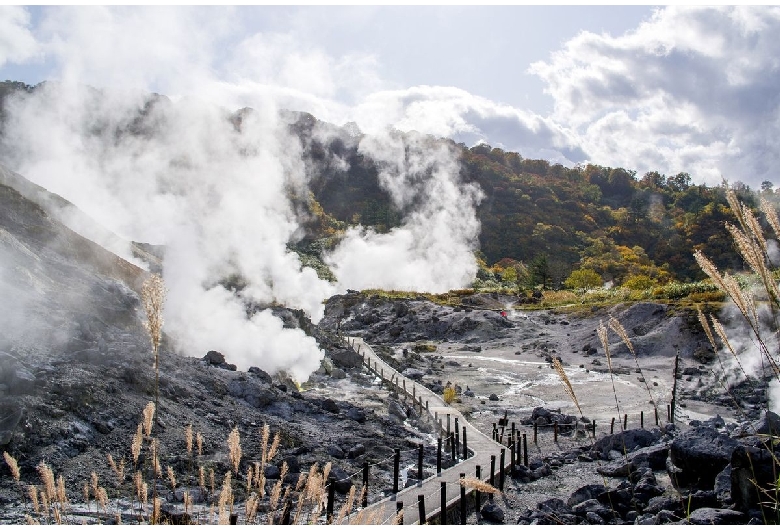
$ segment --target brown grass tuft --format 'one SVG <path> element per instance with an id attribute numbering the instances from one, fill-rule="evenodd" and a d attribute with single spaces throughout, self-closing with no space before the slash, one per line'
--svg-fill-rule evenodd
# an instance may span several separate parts
<path id="1" fill-rule="evenodd" d="M 13 479 L 18 483 L 20 480 L 20 471 L 18 465 L 17 460 L 8 453 L 4 451 L 3 456 L 6 463 L 10 469 Z"/>
<path id="2" fill-rule="evenodd" d="M 564 386 L 566 392 L 577 408 L 581 417 L 583 413 L 577 399 L 570 381 L 565 372 L 563 367 L 561 363 L 557 357 L 553 357 L 553 366 L 555 370 L 558 374 Z"/>
<path id="3" fill-rule="evenodd" d="M 235 427 L 228 436 L 229 457 L 234 471 L 237 475 L 242 455 L 242 452 L 240 442 L 240 434 L 237 427 Z"/>

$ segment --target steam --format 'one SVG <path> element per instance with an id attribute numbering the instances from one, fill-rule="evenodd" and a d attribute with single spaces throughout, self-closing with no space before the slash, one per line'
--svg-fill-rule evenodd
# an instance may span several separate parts
<path id="1" fill-rule="evenodd" d="M 381 136 L 365 137 L 359 145 L 359 152 L 376 161 L 380 168 L 379 181 L 390 195 L 396 208 L 406 213 L 401 226 L 385 234 L 361 227 L 349 229 L 343 241 L 326 259 L 339 281 L 339 286 L 359 289 L 374 288 L 442 292 L 467 285 L 474 279 L 478 267 L 473 252 L 477 245 L 479 226 L 475 209 L 483 194 L 477 187 L 460 182 L 458 161 L 451 146 L 414 133 L 403 135 L 397 132 L 388 132 Z"/>
<path id="2" fill-rule="evenodd" d="M 4 136 L 4 147 L 18 172 L 70 200 L 78 207 L 124 238 L 166 245 L 164 272 L 170 300 L 166 310 L 166 330 L 185 354 L 201 355 L 210 349 L 223 349 L 234 363 L 245 369 L 254 364 L 274 372 L 283 368 L 302 381 L 318 366 L 322 355 L 314 340 L 299 330 L 282 330 L 282 323 L 267 310 L 247 320 L 244 302 L 278 303 L 304 309 L 315 321 L 322 317 L 322 301 L 335 291 L 310 268 L 302 268 L 296 255 L 285 248 L 299 228 L 286 194 L 302 184 L 303 172 L 298 144 L 287 135 L 273 106 L 244 114 L 238 131 L 225 110 L 200 102 L 184 100 L 174 104 L 163 98 L 144 99 L 129 94 L 119 97 L 81 91 L 54 84 L 11 104 L 11 134 Z M 249 285 L 237 295 L 219 283 L 232 274 L 244 277 Z"/>
<path id="3" fill-rule="evenodd" d="M 132 261 L 131 240 L 165 246 L 163 270 L 168 293 L 165 309 L 165 331 L 184 355 L 200 356 L 214 348 L 243 370 L 254 364 L 272 373 L 283 369 L 301 381 L 317 368 L 324 353 L 302 331 L 288 329 L 268 310 L 247 314 L 247 306 L 278 304 L 304 310 L 316 323 L 323 315 L 323 300 L 344 289 L 373 287 L 436 291 L 465 286 L 473 280 L 477 269 L 473 254 L 479 230 L 475 209 L 482 195 L 476 187 L 460 182 L 456 149 L 418 134 L 385 133 L 361 139 L 360 153 L 378 162 L 381 182 L 404 217 L 401 226 L 383 235 L 361 227 L 352 228 L 327 259 L 338 279 L 337 286 L 319 279 L 314 270 L 303 266 L 288 245 L 300 238 L 300 226 L 290 199 L 308 193 L 300 141 L 289 133 L 278 109 L 315 111 L 319 118 L 361 120 L 366 114 L 359 100 L 382 84 L 374 74 L 372 56 L 329 57 L 283 36 L 256 34 L 236 43 L 230 39 L 241 21 L 237 11 L 212 9 L 58 8 L 46 11 L 35 37 L 28 31 L 29 17 L 23 9 L 10 10 L 12 26 L 26 36 L 10 49 L 0 36 L 0 61 L 47 57 L 58 64 L 57 81 L 7 101 L 5 130 L 0 142 L 2 163 L 76 206 L 77 210 L 47 205 L 57 218 L 86 237 Z M 351 109 L 333 99 L 346 90 L 357 102 Z M 195 94 L 227 106 L 223 107 L 180 94 Z M 84 84 L 115 87 L 105 91 L 87 88 Z M 148 94 L 152 90 L 172 94 L 171 98 Z M 247 284 L 225 281 L 240 276 Z M 236 112 L 243 105 L 255 110 Z"/>

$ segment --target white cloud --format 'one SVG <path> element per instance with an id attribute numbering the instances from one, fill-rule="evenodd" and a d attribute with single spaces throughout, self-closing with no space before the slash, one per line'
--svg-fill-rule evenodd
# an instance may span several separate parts
<path id="1" fill-rule="evenodd" d="M 634 31 L 618 37 L 582 32 L 546 61 L 535 63 L 530 69 L 545 81 L 555 101 L 554 121 L 575 131 L 591 161 L 605 165 L 621 165 L 641 172 L 656 169 L 667 173 L 690 172 L 696 180 L 718 185 L 722 176 L 756 185 L 766 178 L 773 178 L 780 154 L 768 139 L 777 137 L 780 127 L 778 112 L 780 108 L 780 42 L 776 38 L 780 25 L 780 9 L 773 7 L 740 7 L 692 8 L 666 7 Z"/>
<path id="2" fill-rule="evenodd" d="M 39 52 L 38 44 L 30 29 L 30 15 L 23 7 L 16 6 L 0 5 L 0 67 L 9 62 L 22 63 L 37 56 Z"/>

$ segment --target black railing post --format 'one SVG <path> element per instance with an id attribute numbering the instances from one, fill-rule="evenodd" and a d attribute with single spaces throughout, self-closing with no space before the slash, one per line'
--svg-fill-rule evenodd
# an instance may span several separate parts
<path id="1" fill-rule="evenodd" d="M 454 421 L 455 446 L 456 459 L 460 448 L 460 443 L 459 422 L 457 416 Z"/>
<path id="2" fill-rule="evenodd" d="M 446 524 L 447 518 L 447 510 L 446 487 L 446 481 L 441 481 L 440 502 L 440 524 Z"/>
<path id="3" fill-rule="evenodd" d="M 611 418 L 610 433 L 610 434 L 614 434 L 615 417 Z"/>
<path id="4" fill-rule="evenodd" d="M 327 511 L 327 515 L 326 519 L 329 525 L 332 523 L 334 509 L 335 489 L 335 480 L 328 480 L 328 488 Z"/>
<path id="5" fill-rule="evenodd" d="M 535 445 L 538 441 L 538 425 L 535 421 L 534 423 L 533 441 Z"/>
<path id="6" fill-rule="evenodd" d="M 644 429 L 644 412 L 642 411 L 640 411 L 640 428 Z"/>
<path id="7" fill-rule="evenodd" d="M 496 457 L 495 455 L 491 455 L 491 463 L 490 480 L 490 484 L 491 486 L 495 486 L 495 471 Z M 489 495 L 489 500 L 492 501 L 493 499 L 493 495 L 491 492 Z"/>
<path id="8" fill-rule="evenodd" d="M 558 441 L 558 421 L 554 422 L 554 443 L 557 443 Z"/>
<path id="9" fill-rule="evenodd" d="M 397 523 L 401 525 L 403 524 L 403 502 L 401 501 L 397 501 L 396 504 L 396 511 Z"/>
<path id="10" fill-rule="evenodd" d="M 596 419 L 592 420 L 592 431 L 594 438 L 596 434 Z"/>
<path id="11" fill-rule="evenodd" d="M 463 432 L 463 458 L 465 461 L 468 457 L 467 435 L 467 430 L 465 426 L 463 428 L 462 426 Z"/>
<path id="12" fill-rule="evenodd" d="M 467 520 L 466 507 L 466 487 L 464 481 L 465 477 L 465 473 L 460 473 L 460 521 L 461 525 L 465 525 Z"/>
<path id="13" fill-rule="evenodd" d="M 442 438 L 438 436 L 437 443 L 438 446 L 437 451 L 437 475 L 440 475 L 442 470 Z"/>
<path id="14" fill-rule="evenodd" d="M 515 439 L 516 439 L 516 431 L 515 422 L 512 422 L 511 425 L 511 430 L 512 438 Z"/>
<path id="15" fill-rule="evenodd" d="M 654 405 L 654 411 L 655 421 L 655 425 L 658 426 L 659 424 L 659 415 L 657 406 Z"/>
<path id="16" fill-rule="evenodd" d="M 369 462 L 365 461 L 363 465 L 363 484 L 364 488 L 362 502 L 362 507 L 364 508 L 368 506 L 368 499 L 369 477 Z"/>
<path id="17" fill-rule="evenodd" d="M 513 472 L 515 467 L 515 452 L 516 442 L 513 437 L 510 437 L 510 471 Z"/>
<path id="18" fill-rule="evenodd" d="M 451 459 L 454 463 L 456 460 L 456 455 L 455 438 L 455 434 L 454 432 L 450 434 L 450 441 Z"/>
<path id="19" fill-rule="evenodd" d="M 400 449 L 396 449 L 394 457 L 394 480 L 393 493 L 396 494 L 399 490 L 399 483 L 400 461 Z"/>
<path id="20" fill-rule="evenodd" d="M 419 520 L 418 524 L 423 525 L 427 523 L 426 519 L 425 498 L 423 494 L 418 494 L 418 514 Z"/>
<path id="21" fill-rule="evenodd" d="M 422 484 L 423 476 L 423 462 L 424 446 L 421 442 L 418 447 L 418 482 L 420 486 Z"/>
<path id="22" fill-rule="evenodd" d="M 524 466 L 528 467 L 528 450 L 527 437 L 526 433 L 522 433 L 523 453 L 523 462 Z"/>
<path id="23" fill-rule="evenodd" d="M 628 429 L 627 428 L 627 421 L 628 415 L 626 414 L 624 414 L 623 427 L 624 430 Z"/>
<path id="24" fill-rule="evenodd" d="M 499 482 L 499 488 L 502 492 L 504 490 L 505 474 L 505 450 L 506 449 L 502 448 L 500 454 L 500 459 Z"/>
<path id="25" fill-rule="evenodd" d="M 476 514 L 479 513 L 481 505 L 481 493 L 479 489 L 475 489 Z M 476 469 L 475 473 L 477 480 L 481 480 L 481 466 L 476 464 Z"/>

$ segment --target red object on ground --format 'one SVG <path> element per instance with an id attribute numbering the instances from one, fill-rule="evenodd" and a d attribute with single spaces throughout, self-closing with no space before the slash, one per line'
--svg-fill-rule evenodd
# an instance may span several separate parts
<path id="1" fill-rule="evenodd" d="M 502 310 L 500 314 L 501 314 L 502 317 L 506 318 L 507 316 L 507 312 Z"/>

